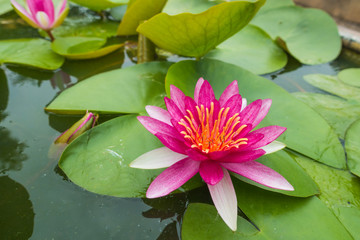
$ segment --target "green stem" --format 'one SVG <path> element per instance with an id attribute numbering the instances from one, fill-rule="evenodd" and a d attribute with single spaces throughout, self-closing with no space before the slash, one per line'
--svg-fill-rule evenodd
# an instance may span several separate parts
<path id="1" fill-rule="evenodd" d="M 143 35 L 141 34 L 140 33 L 138 38 L 137 57 L 137 63 L 139 64 L 141 63 L 153 61 L 155 57 L 155 47 L 154 43 Z"/>
<path id="2" fill-rule="evenodd" d="M 46 31 L 46 32 L 50 38 L 50 39 L 52 43 L 55 39 L 52 33 L 51 34 L 51 30 L 50 30 Z"/>

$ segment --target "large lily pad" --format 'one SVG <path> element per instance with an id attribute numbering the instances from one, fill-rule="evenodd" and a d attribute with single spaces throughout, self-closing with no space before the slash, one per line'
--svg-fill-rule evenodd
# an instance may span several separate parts
<path id="1" fill-rule="evenodd" d="M 136 35 L 137 33 L 136 29 L 142 21 L 148 20 L 153 16 L 159 13 L 163 8 L 167 0 L 154 0 L 150 1 L 146 0 L 136 0 L 131 2 L 131 5 L 129 5 L 121 22 L 118 28 L 117 33 L 119 35 Z"/>
<path id="2" fill-rule="evenodd" d="M 307 64 L 321 64 L 333 60 L 339 55 L 341 48 L 341 41 L 338 33 L 337 26 L 333 19 L 326 13 L 323 10 L 303 8 L 295 6 L 284 6 L 286 7 L 275 8 L 264 12 L 253 19 L 252 24 L 257 25 L 265 31 L 285 49 L 293 56 L 302 63 Z"/>
<path id="3" fill-rule="evenodd" d="M 73 2 L 86 7 L 92 10 L 97 11 L 105 10 L 106 9 L 111 8 L 125 4 L 127 4 L 128 0 L 100 0 L 102 1 L 96 0 L 70 0 Z"/>
<path id="4" fill-rule="evenodd" d="M 272 82 L 264 78 L 255 75 L 239 67 L 218 61 L 206 59 L 202 61 L 193 61 L 189 60 L 176 63 L 170 68 L 166 77 L 166 85 L 167 93 L 169 93 L 170 84 L 176 85 L 187 95 L 192 96 L 197 79 L 203 77 L 208 80 L 213 87 L 216 95 L 219 98 L 223 90 L 234 80 L 238 80 L 241 95 L 247 98 L 249 102 L 253 101 L 257 99 L 271 98 L 273 103 L 269 113 L 262 123 L 262 126 L 267 125 L 278 125 L 287 127 L 287 131 L 277 139 L 286 143 L 288 147 L 310 157 L 319 161 L 338 168 L 346 168 L 344 152 L 343 148 L 334 132 L 324 119 L 312 109 Z"/>
<path id="5" fill-rule="evenodd" d="M 293 93 L 294 96 L 305 103 L 311 107 L 321 115 L 329 124 L 334 130 L 340 138 L 344 139 L 345 133 L 347 129 L 356 119 L 360 118 L 360 104 L 352 101 L 348 101 L 338 97 L 330 95 L 315 93 L 295 92 L 297 93 Z"/>
<path id="6" fill-rule="evenodd" d="M 145 105 L 163 105 L 164 87 L 164 81 L 165 75 L 171 63 L 167 62 L 153 62 L 136 65 L 131 67 L 106 72 L 96 75 L 81 82 L 61 93 L 50 105 L 46 107 L 47 111 L 51 112 L 69 114 L 74 114 L 83 113 L 87 110 L 102 113 L 140 113 L 145 111 Z"/>
<path id="7" fill-rule="evenodd" d="M 9 0 L 0 0 L 0 15 L 1 15 L 10 11 L 13 9 L 11 5 Z"/>
<path id="8" fill-rule="evenodd" d="M 348 129 L 346 133 L 345 140 L 345 147 L 347 154 L 347 158 L 348 164 L 350 171 L 360 177 L 360 114 L 358 114 L 359 120 L 355 121 Z"/>
<path id="9" fill-rule="evenodd" d="M 103 45 L 106 43 L 106 39 L 101 38 L 87 37 L 67 37 L 65 38 L 56 38 L 54 42 L 52 42 L 52 49 L 57 53 L 70 59 L 88 59 L 101 57 L 115 51 L 123 46 L 125 44 L 116 44 L 105 46 Z"/>
<path id="10" fill-rule="evenodd" d="M 200 0 L 189 0 L 185 1 L 181 0 L 168 0 L 162 12 L 166 13 L 170 15 L 174 15 L 187 12 L 188 13 L 197 14 L 205 11 L 209 8 L 221 2 L 221 1 Z"/>
<path id="11" fill-rule="evenodd" d="M 39 68 L 50 70 L 54 70 L 58 68 L 62 65 L 64 61 L 63 57 L 55 53 L 51 49 L 51 45 L 48 41 L 41 39 L 17 39 L 15 40 L 6 40 L 0 41 L 0 64 L 6 63 L 10 63 L 24 65 Z"/>
<path id="12" fill-rule="evenodd" d="M 89 191 L 101 194 L 120 197 L 144 197 L 148 186 L 151 182 L 163 170 L 143 170 L 131 168 L 128 166 L 135 158 L 148 151 L 162 146 L 155 136 L 148 132 L 139 122 L 134 115 L 126 115 L 106 122 L 86 132 L 72 142 L 65 150 L 60 159 L 59 166 L 73 182 Z M 179 190 L 188 190 L 202 185 L 202 182 L 198 180 L 184 186 Z"/>
<path id="13" fill-rule="evenodd" d="M 356 87 L 360 87 L 360 68 L 348 68 L 350 69 L 346 69 L 339 72 L 338 77 L 341 81 L 349 85 L 355 86 Z"/>
<path id="14" fill-rule="evenodd" d="M 149 20 L 139 25 L 137 31 L 144 35 L 154 42 L 159 47 L 177 54 L 186 56 L 197 57 L 202 56 L 222 42 L 233 35 L 245 26 L 253 17 L 264 3 L 264 0 L 252 1 L 254 2 L 241 1 L 229 2 L 218 4 L 199 14 L 185 13 L 177 15 L 171 16 L 165 13 L 158 14 Z"/>
<path id="15" fill-rule="evenodd" d="M 271 191 L 278 192 L 289 196 L 306 197 L 314 195 L 320 193 L 317 186 L 310 176 L 297 164 L 293 157 L 284 151 L 280 151 L 278 152 L 264 156 L 256 160 L 257 161 L 273 169 L 279 173 L 283 176 L 291 183 L 295 190 L 293 191 L 287 191 L 276 189 L 270 188 L 260 184 L 254 182 L 248 179 L 237 174 L 233 174 L 233 176 L 243 181 L 264 189 Z"/>
<path id="16" fill-rule="evenodd" d="M 229 63 L 242 67 L 256 74 L 263 74 L 273 72 L 282 68 L 287 64 L 287 54 L 279 47 L 273 41 L 264 31 L 257 27 L 252 25 L 247 25 L 246 27 L 222 43 L 205 55 L 205 58 L 217 59 Z"/>

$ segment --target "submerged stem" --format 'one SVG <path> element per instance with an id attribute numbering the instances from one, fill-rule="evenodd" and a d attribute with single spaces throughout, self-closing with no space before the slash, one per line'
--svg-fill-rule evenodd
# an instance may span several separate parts
<path id="1" fill-rule="evenodd" d="M 144 36 L 145 35 L 139 34 L 138 40 L 137 55 L 137 59 L 138 59 L 137 63 L 139 64 L 141 63 L 153 61 L 155 57 L 155 46 L 153 42 L 149 39 Z"/>
<path id="2" fill-rule="evenodd" d="M 52 33 L 51 34 L 51 30 L 47 30 L 46 32 L 50 38 L 50 39 L 52 43 L 55 39 Z"/>

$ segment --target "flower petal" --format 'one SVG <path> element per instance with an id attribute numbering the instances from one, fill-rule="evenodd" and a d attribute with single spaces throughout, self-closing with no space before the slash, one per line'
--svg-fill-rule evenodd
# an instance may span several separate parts
<path id="1" fill-rule="evenodd" d="M 243 176 L 258 183 L 271 188 L 290 191 L 294 190 L 293 186 L 282 176 L 280 174 L 268 167 L 255 161 L 248 161 L 250 162 L 238 163 L 222 163 L 222 166 L 231 171 L 238 174 Z"/>
<path id="2" fill-rule="evenodd" d="M 49 19 L 50 24 L 52 25 L 54 22 L 55 18 L 55 14 L 54 5 L 52 0 L 43 0 L 43 3 L 44 11 L 47 15 Z"/>
<path id="3" fill-rule="evenodd" d="M 150 117 L 148 116 L 138 116 L 137 118 L 144 127 L 151 133 L 155 135 L 155 134 L 159 133 L 164 134 L 175 137 L 181 139 L 183 139 L 179 134 L 174 127 L 168 124 Z"/>
<path id="4" fill-rule="evenodd" d="M 270 99 L 263 99 L 262 102 L 261 107 L 258 114 L 252 124 L 253 124 L 253 127 L 256 127 L 264 118 L 267 114 L 271 106 L 272 102 L 272 100 Z"/>
<path id="5" fill-rule="evenodd" d="M 159 133 L 158 133 L 154 135 L 167 147 L 171 150 L 173 151 L 184 155 L 187 148 L 183 141 L 181 141 L 171 136 L 165 134 Z"/>
<path id="6" fill-rule="evenodd" d="M 261 108 L 262 103 L 262 99 L 258 99 L 245 107 L 240 113 L 239 118 L 240 116 L 241 125 L 246 124 L 246 125 L 250 124 L 254 127 L 253 123 L 257 116 Z"/>
<path id="7" fill-rule="evenodd" d="M 221 181 L 217 185 L 212 185 L 208 184 L 209 191 L 215 206 L 218 212 L 221 217 L 231 230 L 236 231 L 237 227 L 237 201 L 235 191 L 229 174 L 227 170 L 223 169 L 223 173 L 224 175 Z"/>
<path id="8" fill-rule="evenodd" d="M 135 160 L 131 162 L 129 166 L 133 168 L 148 169 L 154 169 L 170 167 L 170 166 L 183 159 L 187 158 L 187 156 L 185 155 L 176 153 L 172 151 L 166 147 L 160 147 L 162 148 L 155 149 L 146 153 L 145 153 L 137 158 Z"/>
<path id="9" fill-rule="evenodd" d="M 224 107 L 225 103 L 234 95 L 239 94 L 238 84 L 237 80 L 234 80 L 231 84 L 227 86 L 227 87 L 222 94 L 219 99 L 220 105 L 220 107 Z"/>
<path id="10" fill-rule="evenodd" d="M 26 0 L 26 3 L 29 9 L 29 10 L 34 18 L 35 18 L 37 12 L 39 11 L 43 11 L 45 10 L 43 4 L 43 0 Z"/>
<path id="11" fill-rule="evenodd" d="M 195 87 L 194 94 L 194 100 L 197 104 L 198 103 L 200 90 L 202 86 L 205 81 L 202 77 L 200 78 L 199 78 Z"/>
<path id="12" fill-rule="evenodd" d="M 198 151 L 194 149 L 193 149 L 190 148 L 186 150 L 186 155 L 188 155 L 192 160 L 199 161 L 204 161 L 209 159 L 206 155 L 202 154 Z"/>
<path id="13" fill-rule="evenodd" d="M 200 105 L 204 105 L 205 108 L 209 108 L 210 110 L 211 102 L 213 102 L 216 100 L 215 97 L 214 92 L 209 82 L 205 80 L 204 79 L 204 83 L 202 85 L 200 90 L 197 104 Z"/>
<path id="14" fill-rule="evenodd" d="M 171 117 L 169 113 L 165 110 L 159 107 L 155 106 L 147 105 L 145 108 L 150 117 L 158 120 L 168 124 L 171 125 L 171 120 L 170 122 Z"/>
<path id="15" fill-rule="evenodd" d="M 228 107 L 230 108 L 228 114 L 227 113 L 228 118 L 232 117 L 234 114 L 239 113 L 241 112 L 242 106 L 242 98 L 240 94 L 235 94 L 237 95 L 234 95 L 225 103 L 223 107 Z"/>
<path id="16" fill-rule="evenodd" d="M 181 112 L 185 115 L 185 94 L 179 89 L 173 85 L 171 85 L 170 88 L 170 94 L 171 98 L 177 106 Z"/>
<path id="17" fill-rule="evenodd" d="M 200 175 L 205 182 L 210 185 L 214 185 L 220 182 L 222 179 L 224 175 L 223 170 L 220 164 L 214 161 L 210 161 L 212 160 L 208 161 L 205 161 L 201 162 L 199 170 Z"/>
<path id="18" fill-rule="evenodd" d="M 242 106 L 241 111 L 245 110 L 244 109 L 247 105 L 247 99 L 246 98 L 242 98 Z"/>
<path id="19" fill-rule="evenodd" d="M 264 154 L 268 154 L 281 150 L 287 146 L 283 143 L 278 141 L 274 141 L 269 144 L 260 148 L 261 149 L 265 151 L 266 153 Z"/>
<path id="20" fill-rule="evenodd" d="M 184 116 L 180 110 L 174 102 L 173 100 L 166 97 L 164 98 L 167 109 L 171 117 L 171 118 L 175 119 L 176 122 L 179 122 Z"/>
<path id="21" fill-rule="evenodd" d="M 11 4 L 12 4 L 15 10 L 20 16 L 22 18 L 30 25 L 35 28 L 39 28 L 39 27 L 36 21 L 33 16 L 26 11 L 21 5 L 14 0 L 11 0 Z"/>
<path id="22" fill-rule="evenodd" d="M 262 156 L 266 154 L 265 150 L 261 149 L 255 149 L 257 150 L 245 151 L 237 152 L 233 152 L 220 159 L 217 160 L 221 162 L 222 163 L 241 163 L 255 160 Z"/>
<path id="23" fill-rule="evenodd" d="M 162 172 L 150 185 L 147 191 L 146 196 L 148 198 L 155 198 L 164 196 L 179 188 L 197 173 L 199 169 L 200 162 L 194 161 L 188 158 L 186 158 L 174 164 Z"/>
<path id="24" fill-rule="evenodd" d="M 254 134 L 262 134 L 265 136 L 261 140 L 256 143 L 253 144 L 248 147 L 249 149 L 253 149 L 262 147 L 272 142 L 280 136 L 287 128 L 279 126 L 273 125 L 274 126 L 269 126 L 258 129 L 248 134 L 247 137 L 249 137 Z"/>

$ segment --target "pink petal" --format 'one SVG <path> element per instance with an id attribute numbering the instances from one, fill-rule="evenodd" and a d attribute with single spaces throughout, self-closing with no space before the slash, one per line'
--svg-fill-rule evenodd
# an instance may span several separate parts
<path id="1" fill-rule="evenodd" d="M 274 141 L 269 144 L 260 148 L 261 149 L 265 151 L 266 153 L 267 154 L 268 154 L 281 150 L 287 146 L 283 143 L 278 141 Z"/>
<path id="2" fill-rule="evenodd" d="M 166 97 L 164 98 L 167 109 L 171 117 L 172 118 L 176 121 L 179 122 L 184 116 L 180 110 L 174 102 L 173 100 Z"/>
<path id="3" fill-rule="evenodd" d="M 171 125 L 171 121 L 170 120 L 171 118 L 169 112 L 161 108 L 160 107 L 147 105 L 145 108 L 150 117 L 151 117 L 158 120 L 168 124 Z"/>
<path id="4" fill-rule="evenodd" d="M 240 114 L 239 117 L 240 117 L 241 125 L 246 124 L 246 125 L 250 124 L 254 127 L 253 123 L 257 116 L 261 108 L 262 102 L 262 101 L 263 100 L 259 99 L 246 106 L 244 109 Z"/>
<path id="5" fill-rule="evenodd" d="M 219 214 L 226 224 L 235 232 L 237 228 L 237 201 L 235 191 L 229 174 L 227 170 L 223 169 L 223 173 L 224 175 L 221 181 L 217 185 L 212 185 L 208 184 L 209 191 L 215 206 Z"/>
<path id="6" fill-rule="evenodd" d="M 133 161 L 131 162 L 129 166 L 133 168 L 148 169 L 153 169 L 164 168 L 169 167 L 177 162 L 186 158 L 188 157 L 185 155 L 176 153 L 172 151 L 166 147 L 160 147 L 162 148 L 155 149 L 146 153 L 145 153 L 137 158 Z"/>
<path id="7" fill-rule="evenodd" d="M 219 99 L 220 105 L 222 107 L 224 107 L 225 103 L 233 96 L 237 94 L 239 94 L 238 84 L 237 80 L 234 80 L 231 84 L 227 86 L 227 87 L 222 94 Z"/>
<path id="8" fill-rule="evenodd" d="M 167 147 L 173 151 L 184 155 L 187 148 L 183 141 L 181 141 L 175 138 L 165 134 L 158 133 L 154 135 Z"/>
<path id="9" fill-rule="evenodd" d="M 14 7 L 15 8 L 24 15 L 35 24 L 37 24 L 35 20 L 21 5 L 14 0 L 11 0 L 11 3 Z"/>
<path id="10" fill-rule="evenodd" d="M 209 159 L 206 155 L 202 154 L 198 151 L 194 149 L 190 149 L 192 148 L 186 150 L 186 155 L 188 155 L 192 160 L 199 161 L 204 161 Z"/>
<path id="11" fill-rule="evenodd" d="M 138 116 L 137 118 L 144 127 L 150 132 L 155 135 L 158 133 L 159 133 L 175 137 L 179 139 L 183 139 L 183 137 L 178 133 L 174 127 L 168 124 L 150 117 L 146 116 Z"/>
<path id="12" fill-rule="evenodd" d="M 199 170 L 200 175 L 205 182 L 210 185 L 214 185 L 220 182 L 222 179 L 224 175 L 221 165 L 219 163 L 209 160 L 211 161 L 205 161 L 201 162 Z"/>
<path id="13" fill-rule="evenodd" d="M 164 196 L 179 188 L 197 173 L 199 169 L 200 162 L 194 161 L 188 158 L 180 161 L 171 166 L 162 172 L 150 185 L 147 191 L 146 196 L 148 198 L 155 198 Z"/>
<path id="14" fill-rule="evenodd" d="M 57 6 L 56 11 L 55 15 L 56 13 L 56 16 L 54 17 L 58 18 L 62 13 L 65 9 L 67 4 L 67 0 L 63 0 L 61 4 Z"/>
<path id="15" fill-rule="evenodd" d="M 27 4 L 28 7 L 33 17 L 35 18 L 37 12 L 40 11 L 45 11 L 43 4 L 43 0 L 26 0 Z"/>
<path id="16" fill-rule="evenodd" d="M 179 89 L 173 85 L 171 85 L 170 88 L 170 94 L 171 98 L 177 106 L 184 116 L 185 114 L 185 94 Z"/>
<path id="17" fill-rule="evenodd" d="M 262 99 L 262 104 L 258 114 L 254 121 L 253 122 L 253 127 L 256 127 L 264 118 L 267 114 L 271 106 L 272 102 L 272 100 L 270 99 L 264 99 L 263 101 Z"/>
<path id="18" fill-rule="evenodd" d="M 212 104 L 210 103 L 215 101 L 215 96 L 212 88 L 209 82 L 205 80 L 204 79 L 204 83 L 202 85 L 200 90 L 197 104 L 200 105 L 204 105 L 205 108 L 210 108 L 211 105 Z"/>
<path id="19" fill-rule="evenodd" d="M 195 87 L 194 95 L 194 99 L 196 103 L 198 103 L 200 90 L 202 86 L 205 81 L 202 77 L 200 78 L 199 78 Z"/>
<path id="20" fill-rule="evenodd" d="M 230 108 L 228 114 L 227 113 L 228 118 L 232 117 L 234 114 L 239 113 L 240 113 L 242 106 L 242 98 L 240 94 L 235 94 L 237 95 L 234 95 L 230 98 L 228 100 L 224 105 L 223 107 L 228 107 Z"/>
<path id="21" fill-rule="evenodd" d="M 254 134 L 262 134 L 265 136 L 261 140 L 251 145 L 249 143 L 249 149 L 253 149 L 257 148 L 262 147 L 270 143 L 279 137 L 287 128 L 279 126 L 273 125 L 274 126 L 269 126 L 258 129 L 248 134 L 247 137 L 249 137 Z"/>
<path id="22" fill-rule="evenodd" d="M 220 159 L 217 160 L 221 162 L 222 163 L 242 163 L 255 160 L 262 156 L 266 154 L 265 150 L 260 149 L 256 149 L 254 150 L 237 152 L 233 152 Z"/>
<path id="23" fill-rule="evenodd" d="M 258 183 L 271 188 L 290 191 L 294 190 L 293 186 L 282 176 L 280 174 L 268 167 L 255 161 L 248 161 L 250 162 L 238 163 L 222 163 L 222 166 L 231 171 L 238 174 L 243 176 Z"/>
<path id="24" fill-rule="evenodd" d="M 55 17 L 54 5 L 52 0 L 43 0 L 43 3 L 44 11 L 47 15 L 49 17 L 50 25 L 52 25 L 54 23 Z"/>

